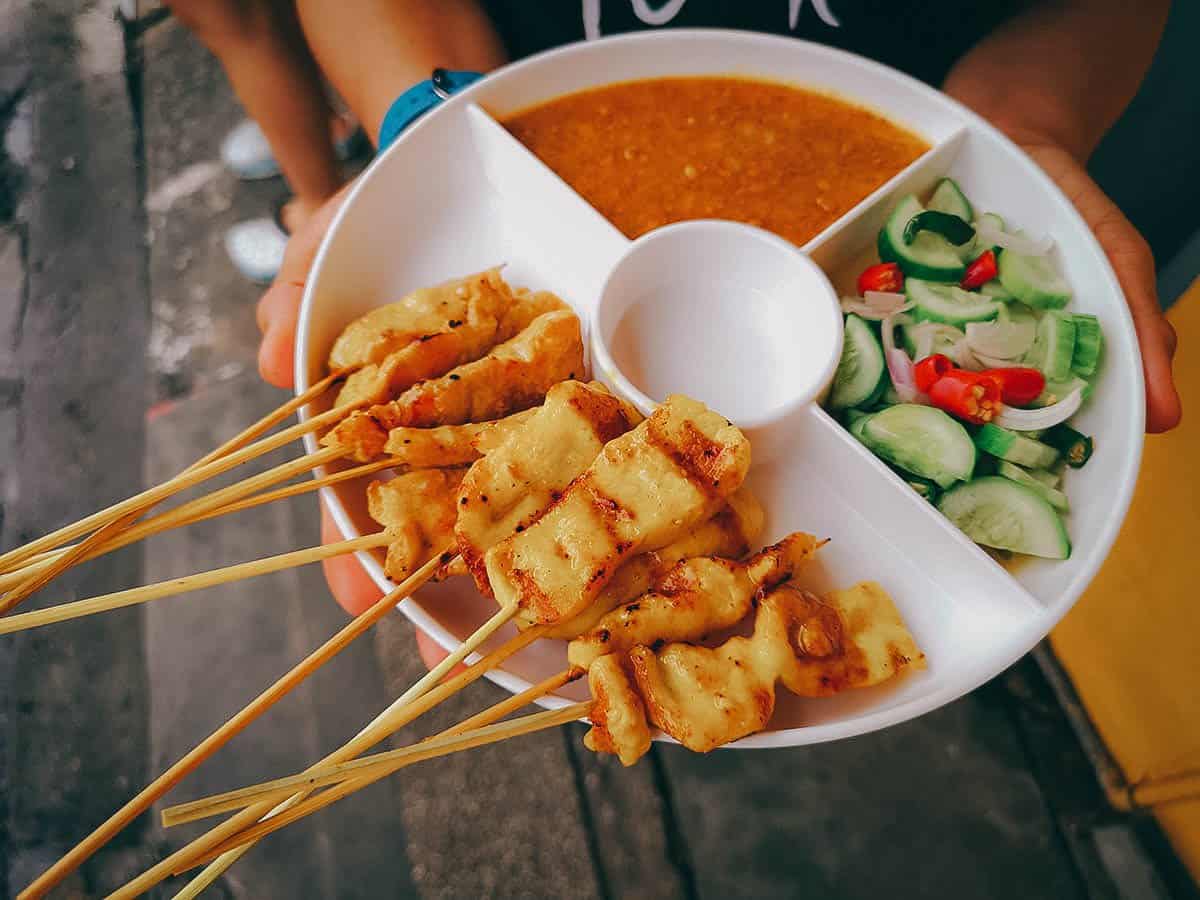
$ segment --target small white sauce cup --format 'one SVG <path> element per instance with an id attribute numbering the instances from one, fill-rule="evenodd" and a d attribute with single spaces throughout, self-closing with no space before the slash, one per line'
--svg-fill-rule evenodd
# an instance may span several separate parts
<path id="1" fill-rule="evenodd" d="M 752 431 L 778 421 L 817 399 L 831 382 L 841 354 L 843 321 L 836 292 L 820 268 L 793 244 L 762 229 L 722 220 L 695 220 L 666 226 L 648 233 L 631 243 L 609 272 L 591 317 L 591 348 L 596 372 L 647 416 L 669 393 L 685 393 L 720 411 L 738 426 Z"/>

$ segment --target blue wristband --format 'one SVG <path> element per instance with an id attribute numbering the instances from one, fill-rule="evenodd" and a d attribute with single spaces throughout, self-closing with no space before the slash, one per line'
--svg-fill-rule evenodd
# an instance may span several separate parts
<path id="1" fill-rule="evenodd" d="M 412 122 L 454 94 L 483 77 L 482 73 L 467 71 L 450 71 L 435 68 L 431 78 L 415 85 L 399 96 L 390 106 L 381 125 L 378 147 L 380 152 L 386 149 Z"/>

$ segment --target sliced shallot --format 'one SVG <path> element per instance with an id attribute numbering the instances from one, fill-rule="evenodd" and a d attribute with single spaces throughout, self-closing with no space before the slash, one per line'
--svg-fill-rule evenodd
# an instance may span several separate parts
<path id="1" fill-rule="evenodd" d="M 1030 431 L 1046 429 L 1065 421 L 1077 412 L 1082 403 L 1082 389 L 1076 388 L 1062 400 L 1050 406 L 1038 409 L 1019 409 L 1004 405 L 992 421 L 996 424 L 1015 431 Z"/>
<path id="2" fill-rule="evenodd" d="M 917 388 L 913 361 L 906 352 L 896 346 L 894 332 L 897 316 L 889 316 L 881 321 L 881 334 L 885 360 L 890 378 L 895 389 L 902 402 L 906 403 L 919 402 L 922 395 Z"/>
<path id="3" fill-rule="evenodd" d="M 1044 256 L 1050 253 L 1055 245 L 1053 238 L 1048 235 L 1036 239 L 1025 235 L 1010 234 L 994 227 L 988 219 L 975 223 L 978 246 L 993 245 L 1019 254 L 1033 256 Z"/>

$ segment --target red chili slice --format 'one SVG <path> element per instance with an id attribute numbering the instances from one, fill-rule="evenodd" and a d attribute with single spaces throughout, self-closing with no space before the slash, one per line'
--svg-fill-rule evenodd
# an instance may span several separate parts
<path id="1" fill-rule="evenodd" d="M 942 354 L 934 354 L 920 360 L 915 364 L 914 372 L 917 389 L 924 393 L 929 393 L 931 386 L 954 368 L 953 362 L 946 356 Z"/>
<path id="2" fill-rule="evenodd" d="M 988 423 L 1000 409 L 1001 391 L 999 382 L 983 373 L 954 369 L 944 375 L 933 384 L 929 392 L 930 398 L 935 406 L 961 419 L 976 424 Z"/>
<path id="3" fill-rule="evenodd" d="M 1025 406 L 1031 403 L 1044 391 L 1046 383 L 1045 375 L 1037 369 L 1026 367 L 1010 367 L 986 370 L 980 374 L 990 377 L 999 383 L 1003 402 L 1012 406 Z"/>
<path id="4" fill-rule="evenodd" d="M 858 294 L 863 297 L 867 291 L 898 293 L 903 292 L 904 277 L 899 265 L 895 263 L 880 263 L 867 267 L 860 275 L 857 282 Z"/>
<path id="5" fill-rule="evenodd" d="M 973 261 L 967 268 L 960 284 L 962 288 L 969 290 L 976 290 L 986 283 L 996 278 L 998 271 L 994 250 L 988 249 Z"/>

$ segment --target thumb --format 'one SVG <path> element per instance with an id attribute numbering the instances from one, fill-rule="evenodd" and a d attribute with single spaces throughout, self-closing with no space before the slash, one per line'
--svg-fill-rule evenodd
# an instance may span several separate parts
<path id="1" fill-rule="evenodd" d="M 350 182 L 332 197 L 289 239 L 280 270 L 270 288 L 265 292 L 258 305 L 257 320 L 263 335 L 258 357 L 260 372 L 264 379 L 277 387 L 290 388 L 293 383 L 295 334 L 301 302 L 312 263 L 334 217 L 340 209 L 353 182 Z"/>

